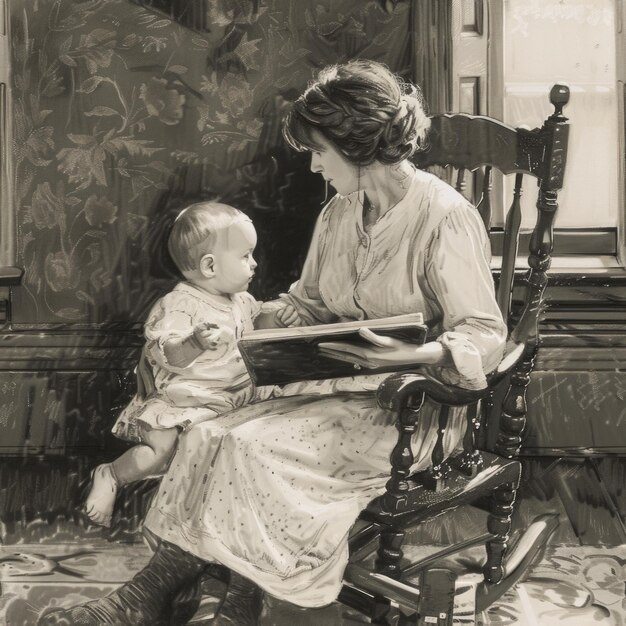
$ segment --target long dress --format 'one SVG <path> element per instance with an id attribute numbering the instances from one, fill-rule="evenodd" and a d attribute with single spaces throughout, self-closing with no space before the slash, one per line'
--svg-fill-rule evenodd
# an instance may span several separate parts
<path id="1" fill-rule="evenodd" d="M 299 384 L 283 397 L 244 407 L 200 424 L 181 436 L 176 454 L 147 515 L 145 526 L 150 532 L 208 561 L 217 561 L 256 582 L 271 595 L 305 607 L 324 606 L 338 596 L 348 555 L 347 536 L 359 513 L 371 499 L 382 493 L 390 471 L 389 456 L 397 440 L 393 414 L 377 406 L 375 387 L 387 374 Z M 363 226 L 362 194 L 334 198 L 320 215 L 300 280 L 284 299 L 292 303 L 307 323 L 324 323 L 346 319 L 369 319 L 420 311 L 451 354 L 454 366 L 429 369 L 441 379 L 470 388 L 485 387 L 485 374 L 498 365 L 507 333 L 496 303 L 490 270 L 488 239 L 476 210 L 449 186 L 429 174 L 415 171 L 405 197 L 368 229 Z M 414 470 L 427 469 L 436 439 L 437 406 L 425 403 L 413 441 Z M 465 427 L 463 411 L 452 409 L 443 442 L 446 456 L 459 448 Z"/>

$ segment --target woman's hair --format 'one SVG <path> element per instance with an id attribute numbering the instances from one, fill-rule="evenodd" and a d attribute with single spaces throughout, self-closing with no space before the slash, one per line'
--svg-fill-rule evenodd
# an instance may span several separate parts
<path id="1" fill-rule="evenodd" d="M 246 215 L 234 207 L 217 202 L 200 202 L 191 205 L 181 211 L 174 223 L 168 239 L 168 250 L 178 269 L 182 272 L 194 270 L 197 268 L 198 259 L 203 255 L 213 251 L 217 241 L 218 234 L 236 222 L 242 220 L 250 220 Z"/>
<path id="2" fill-rule="evenodd" d="M 419 89 L 396 76 L 385 66 L 374 61 L 356 60 L 340 65 L 330 66 L 322 70 L 317 78 L 291 106 L 284 123 L 283 132 L 286 141 L 298 151 L 317 150 L 321 147 L 314 142 L 313 131 L 317 131 L 333 144 L 353 165 L 368 165 L 375 161 L 387 164 L 400 162 L 422 147 L 430 122 L 425 110 L 425 102 Z"/>

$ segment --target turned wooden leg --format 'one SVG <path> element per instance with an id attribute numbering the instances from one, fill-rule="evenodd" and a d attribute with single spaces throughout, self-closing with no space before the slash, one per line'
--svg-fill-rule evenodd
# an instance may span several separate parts
<path id="1" fill-rule="evenodd" d="M 446 405 L 442 405 L 439 412 L 437 435 L 437 439 L 431 457 L 432 463 L 431 467 L 420 476 L 423 485 L 432 490 L 437 491 L 441 490 L 445 485 L 446 479 L 449 474 L 450 467 L 444 460 L 444 455 L 443 440 L 448 423 L 448 418 L 450 407 Z"/>
<path id="2" fill-rule="evenodd" d="M 487 542 L 486 548 L 487 554 L 487 562 L 483 570 L 485 580 L 490 583 L 497 583 L 501 581 L 504 575 L 503 561 L 511 528 L 511 517 L 516 495 L 516 483 L 509 483 L 497 489 L 492 496 L 491 512 L 488 518 L 488 530 L 494 538 Z"/>
<path id="3" fill-rule="evenodd" d="M 425 397 L 423 392 L 409 399 L 407 406 L 400 410 L 396 424 L 399 435 L 398 440 L 390 456 L 391 468 L 391 475 L 386 484 L 386 492 L 383 497 L 383 505 L 385 510 L 394 513 L 400 512 L 408 505 L 406 496 L 410 487 L 408 479 L 414 460 L 411 444 L 412 437 L 416 430 L 421 408 Z"/>
<path id="4" fill-rule="evenodd" d="M 400 577 L 400 564 L 403 554 L 401 548 L 405 533 L 397 529 L 389 528 L 381 531 L 375 566 L 377 572 L 396 579 Z"/>
<path id="5" fill-rule="evenodd" d="M 480 427 L 480 419 L 477 402 L 469 406 L 467 410 L 466 421 L 466 429 L 463 440 L 463 454 L 449 460 L 450 465 L 468 477 L 475 477 L 482 468 L 484 463 L 482 455 L 480 451 L 476 449 L 476 441 Z"/>

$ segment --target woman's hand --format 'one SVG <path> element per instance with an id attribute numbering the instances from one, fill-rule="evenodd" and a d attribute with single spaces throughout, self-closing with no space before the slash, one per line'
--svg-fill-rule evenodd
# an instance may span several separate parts
<path id="1" fill-rule="evenodd" d="M 328 342 L 320 343 L 318 347 L 321 355 L 354 364 L 356 369 L 371 369 L 384 368 L 395 365 L 401 366 L 408 365 L 442 365 L 448 363 L 449 355 L 443 346 L 437 342 L 430 342 L 421 346 L 398 339 L 379 335 L 366 328 L 361 328 L 359 332 L 360 336 L 372 345 L 368 346 L 346 342 Z"/>
<path id="2" fill-rule="evenodd" d="M 287 304 L 287 305 L 280 309 L 276 313 L 276 318 L 279 324 L 286 327 L 299 326 L 303 326 L 302 320 L 299 315 L 296 309 L 291 304 Z"/>

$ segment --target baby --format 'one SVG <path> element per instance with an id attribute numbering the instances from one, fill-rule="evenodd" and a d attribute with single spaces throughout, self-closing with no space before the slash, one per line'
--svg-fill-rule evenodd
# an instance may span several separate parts
<path id="1" fill-rule="evenodd" d="M 113 427 L 113 434 L 138 443 L 113 462 L 97 466 L 92 472 L 91 489 L 84 505 L 84 512 L 95 523 L 110 527 L 117 490 L 120 486 L 163 472 L 172 457 L 180 431 L 246 404 L 271 397 L 277 390 L 272 387 L 254 388 L 236 344 L 243 334 L 253 329 L 254 321 L 260 314 L 261 305 L 246 291 L 258 265 L 252 255 L 258 239 L 253 224 L 247 216 L 231 206 L 214 202 L 193 204 L 181 212 L 174 224 L 168 242 L 169 252 L 185 279 L 153 306 L 145 325 L 145 345 L 141 362 L 148 361 L 155 388 L 145 399 L 138 393 L 122 413 Z M 293 308 L 288 307 L 279 312 L 274 323 L 285 326 L 300 322 Z"/>

